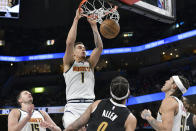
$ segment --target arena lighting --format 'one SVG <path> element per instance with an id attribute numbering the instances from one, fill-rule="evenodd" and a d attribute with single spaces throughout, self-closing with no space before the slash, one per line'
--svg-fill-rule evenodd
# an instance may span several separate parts
<path id="1" fill-rule="evenodd" d="M 53 39 L 51 40 L 47 40 L 46 43 L 47 46 L 51 46 L 55 44 L 55 40 Z"/>
<path id="2" fill-rule="evenodd" d="M 139 52 L 153 48 L 167 44 L 177 41 L 189 38 L 195 36 L 196 36 L 196 29 L 191 31 L 190 31 L 180 34 L 173 36 L 160 40 L 148 43 L 140 46 L 130 47 L 119 48 L 105 49 L 103 50 L 102 55 L 117 54 L 126 53 Z M 29 56 L 21 56 L 17 57 L 13 56 L 0 56 L 0 61 L 14 62 L 31 61 L 41 60 L 54 59 L 63 58 L 64 54 L 65 53 L 53 53 L 51 54 L 45 54 Z M 86 52 L 87 54 L 88 57 L 91 54 L 92 50 L 89 50 Z"/>
<path id="3" fill-rule="evenodd" d="M 163 92 L 159 93 L 156 93 L 142 96 L 134 97 L 129 98 L 128 102 L 125 104 L 128 106 L 139 104 L 141 104 L 151 102 L 159 101 L 165 98 L 165 96 Z M 43 110 L 49 114 L 64 113 L 64 106 L 55 106 L 51 107 L 35 107 L 35 109 L 42 110 Z M 0 115 L 8 115 L 12 108 L 17 108 L 15 107 L 0 107 Z M 193 86 L 188 89 L 188 90 L 184 95 L 184 96 L 195 95 L 196 95 L 196 86 Z"/>
<path id="4" fill-rule="evenodd" d="M 176 24 L 176 28 L 179 28 L 180 26 L 177 22 Z"/>
<path id="5" fill-rule="evenodd" d="M 124 38 L 132 37 L 133 36 L 133 32 L 124 32 L 123 35 Z"/>
<path id="6" fill-rule="evenodd" d="M 180 25 L 183 25 L 184 24 L 183 20 L 181 23 L 180 21 Z"/>
<path id="7" fill-rule="evenodd" d="M 193 53 L 196 54 L 196 49 L 195 50 L 194 48 Z"/>
<path id="8" fill-rule="evenodd" d="M 0 40 L 0 46 L 4 46 L 5 45 L 5 41 L 4 40 Z"/>
<path id="9" fill-rule="evenodd" d="M 45 91 L 45 87 L 36 87 L 32 89 L 32 92 L 35 93 L 43 93 Z"/>

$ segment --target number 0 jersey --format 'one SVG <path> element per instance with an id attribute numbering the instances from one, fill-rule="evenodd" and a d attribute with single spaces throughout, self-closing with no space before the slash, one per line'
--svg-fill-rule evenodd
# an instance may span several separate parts
<path id="1" fill-rule="evenodd" d="M 66 87 L 66 98 L 67 100 L 74 99 L 93 99 L 95 98 L 94 91 L 94 82 L 95 84 L 94 74 L 92 70 L 88 61 L 82 62 L 78 62 L 74 61 L 73 65 L 71 67 L 68 71 L 63 73 L 65 79 Z"/>
<path id="2" fill-rule="evenodd" d="M 187 118 L 186 117 L 186 111 L 183 104 L 181 100 L 180 100 L 176 97 L 172 96 L 178 103 L 178 113 L 174 116 L 173 125 L 172 131 L 185 131 Z M 161 114 L 158 112 L 157 120 L 160 121 L 162 121 Z"/>
<path id="3" fill-rule="evenodd" d="M 41 127 L 40 126 L 40 122 L 43 121 L 44 121 L 44 117 L 42 115 L 39 111 L 34 110 L 32 115 L 31 118 L 27 123 L 22 129 L 21 131 L 46 131 L 46 129 Z M 20 109 L 17 109 L 20 111 L 20 115 L 19 122 L 26 117 L 28 113 Z"/>
<path id="4" fill-rule="evenodd" d="M 130 114 L 130 112 L 128 108 L 124 105 L 123 104 L 119 104 L 115 103 L 112 99 L 105 99 L 100 102 L 97 107 L 93 113 L 91 113 L 90 118 L 88 124 L 87 131 L 125 131 L 125 123 L 127 119 Z"/>

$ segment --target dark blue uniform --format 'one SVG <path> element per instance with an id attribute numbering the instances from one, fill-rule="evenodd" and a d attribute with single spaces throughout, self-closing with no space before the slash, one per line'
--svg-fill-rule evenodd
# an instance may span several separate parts
<path id="1" fill-rule="evenodd" d="M 196 129 L 193 124 L 193 116 L 195 115 L 192 114 L 191 113 L 187 119 L 186 130 L 187 131 L 196 131 Z"/>
<path id="2" fill-rule="evenodd" d="M 87 131 L 125 131 L 125 127 L 124 126 L 127 119 L 130 113 L 129 109 L 124 105 L 115 103 L 115 102 L 110 99 L 104 99 L 106 100 L 102 100 L 98 105 L 95 111 L 91 114 L 88 124 Z"/>

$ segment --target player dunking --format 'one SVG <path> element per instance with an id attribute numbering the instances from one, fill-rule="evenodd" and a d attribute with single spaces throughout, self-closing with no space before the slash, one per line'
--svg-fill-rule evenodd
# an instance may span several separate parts
<path id="1" fill-rule="evenodd" d="M 34 110 L 34 105 L 32 104 L 33 100 L 33 98 L 30 92 L 25 90 L 20 92 L 17 98 L 17 102 L 20 104 L 21 108 L 22 109 L 13 109 L 10 113 L 8 117 L 8 131 L 46 131 L 46 128 L 50 129 L 52 131 L 61 131 L 61 129 L 55 124 L 47 113 L 43 111 L 38 111 Z"/>
<path id="2" fill-rule="evenodd" d="M 64 72 L 63 74 L 65 79 L 66 87 L 66 97 L 67 103 L 65 106 L 64 112 L 63 121 L 64 128 L 67 128 L 69 124 L 70 124 L 78 118 L 79 118 L 81 114 L 85 111 L 95 98 L 94 91 L 94 85 L 95 81 L 94 76 L 94 68 L 96 65 L 103 49 L 103 46 L 101 38 L 99 33 L 97 27 L 96 21 L 95 21 L 88 19 L 89 24 L 90 23 L 94 36 L 95 48 L 92 52 L 89 59 L 86 59 L 86 50 L 84 44 L 81 42 L 74 42 L 76 41 L 77 31 L 77 27 L 79 19 L 82 17 L 82 9 L 80 12 L 78 8 L 71 28 L 68 34 L 67 40 L 66 43 L 66 49 L 65 54 L 63 60 L 64 68 Z"/>
<path id="3" fill-rule="evenodd" d="M 123 77 L 119 76 L 115 78 L 114 78 L 111 83 L 110 88 L 111 99 L 99 100 L 90 105 L 83 115 L 79 118 L 66 129 L 65 131 L 76 131 L 81 127 L 88 123 L 87 131 L 134 131 L 136 127 L 137 120 L 134 116 L 125 105 L 126 101 L 130 94 L 128 80 Z"/>
<path id="4" fill-rule="evenodd" d="M 152 127 L 156 130 L 161 131 L 184 131 L 186 127 L 185 128 L 186 120 L 186 110 L 181 100 L 179 99 L 182 99 L 182 95 L 186 92 L 189 87 L 189 82 L 185 77 L 181 76 L 173 76 L 168 80 L 167 80 L 161 90 L 165 93 L 166 97 L 165 98 L 162 102 L 158 113 L 157 120 L 151 116 L 151 114 L 150 110 L 145 109 L 142 113 L 141 116 L 142 118 L 147 120 Z"/>

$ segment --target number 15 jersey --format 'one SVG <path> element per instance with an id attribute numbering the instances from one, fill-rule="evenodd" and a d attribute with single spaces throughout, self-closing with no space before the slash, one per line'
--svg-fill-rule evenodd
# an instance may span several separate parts
<path id="1" fill-rule="evenodd" d="M 73 64 L 68 71 L 63 73 L 65 79 L 66 87 L 66 98 L 67 100 L 74 99 L 93 99 L 95 98 L 94 91 L 94 83 L 95 85 L 94 73 L 92 70 L 88 61 L 82 62 L 77 62 L 75 60 Z"/>
<path id="2" fill-rule="evenodd" d="M 31 118 L 22 129 L 21 131 L 46 131 L 46 129 L 41 127 L 40 124 L 41 121 L 44 121 L 44 117 L 42 115 L 39 111 L 34 110 L 32 115 Z M 20 109 L 17 109 L 20 111 L 20 115 L 19 122 L 23 119 L 28 115 L 28 113 Z"/>

